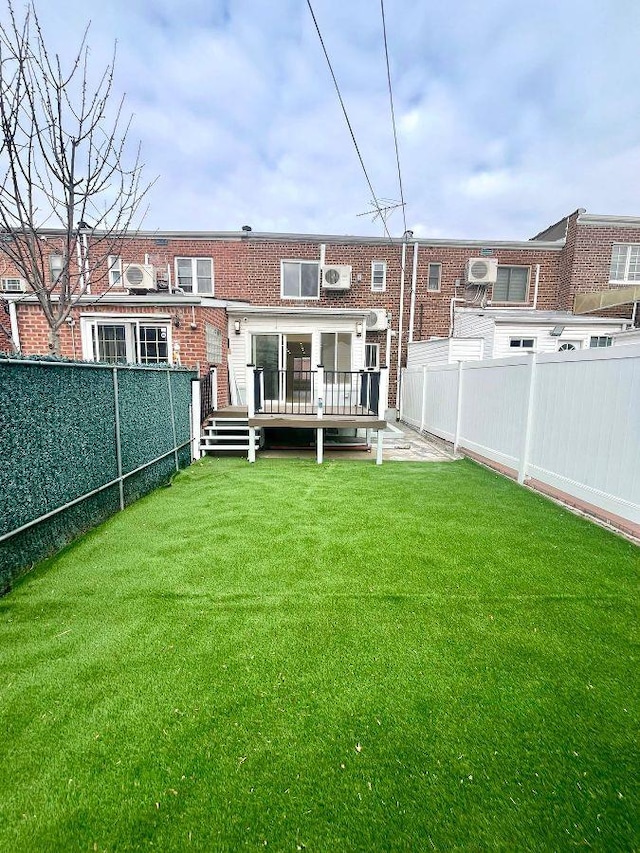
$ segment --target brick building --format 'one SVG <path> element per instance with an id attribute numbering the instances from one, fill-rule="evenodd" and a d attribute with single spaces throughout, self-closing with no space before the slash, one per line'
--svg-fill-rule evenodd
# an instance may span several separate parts
<path id="1" fill-rule="evenodd" d="M 279 369 L 310 369 L 321 363 L 331 370 L 358 370 L 389 365 L 390 405 L 395 405 L 401 365 L 405 363 L 408 342 L 451 336 L 457 315 L 472 308 L 535 312 L 608 317 L 609 322 L 589 338 L 604 346 L 613 330 L 633 325 L 640 296 L 640 218 L 593 216 L 579 210 L 527 241 L 474 241 L 414 238 L 411 232 L 396 240 L 322 235 L 266 234 L 252 232 L 144 233 L 121 239 L 106 267 L 87 276 L 87 291 L 78 301 L 60 332 L 63 356 L 105 361 L 166 362 L 217 370 L 218 406 L 244 403 L 245 365 L 250 362 Z M 24 354 L 46 354 L 49 350 L 48 327 L 38 302 L 6 260 L 0 271 L 0 289 L 5 312 L 0 331 L 0 350 L 19 350 Z M 51 231 L 43 245 L 53 280 L 59 259 L 55 249 L 56 233 Z M 87 250 L 90 258 L 92 236 L 88 235 Z M 619 325 L 610 322 L 613 313 Z"/>

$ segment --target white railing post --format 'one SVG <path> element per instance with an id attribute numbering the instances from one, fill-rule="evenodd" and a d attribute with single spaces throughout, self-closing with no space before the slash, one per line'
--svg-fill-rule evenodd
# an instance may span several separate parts
<path id="1" fill-rule="evenodd" d="M 318 365 L 316 375 L 316 395 L 315 393 L 317 408 L 317 416 L 319 419 L 323 418 L 323 414 L 325 394 L 325 373 L 323 365 Z M 321 458 L 317 461 L 322 461 Z"/>
<path id="2" fill-rule="evenodd" d="M 251 418 L 255 416 L 255 382 L 254 378 L 255 370 L 255 365 L 251 364 L 248 364 L 246 370 L 246 398 L 248 413 L 248 417 Z"/>
<path id="3" fill-rule="evenodd" d="M 457 393 L 456 416 L 456 420 L 454 440 L 453 451 L 457 453 L 460 439 L 462 411 L 463 395 L 463 361 L 458 361 L 457 382 Z"/>
<path id="4" fill-rule="evenodd" d="M 200 379 L 196 378 L 191 380 L 191 457 L 194 461 L 200 459 L 202 455 L 200 448 L 201 432 L 200 413 L 201 415 L 201 396 Z"/>
<path id="5" fill-rule="evenodd" d="M 422 434 L 426 428 L 426 416 L 427 394 L 427 382 L 428 370 L 427 366 L 423 366 L 422 396 L 421 420 L 420 431 Z"/>
<path id="6" fill-rule="evenodd" d="M 378 429 L 377 432 L 376 462 L 376 465 L 381 465 L 383 460 L 383 436 L 384 430 Z"/>
<path id="7" fill-rule="evenodd" d="M 528 390 L 525 415 L 525 424 L 522 449 L 521 451 L 518 470 L 518 483 L 523 484 L 525 480 L 526 476 L 531 439 L 534 404 L 536 369 L 537 362 L 535 351 L 530 356 L 530 361 L 528 367 Z"/>
<path id="8" fill-rule="evenodd" d="M 378 416 L 379 420 L 385 420 L 386 412 L 388 408 L 389 378 L 389 370 L 388 365 L 380 368 L 379 392 L 378 401 Z"/>
<path id="9" fill-rule="evenodd" d="M 324 429 L 319 427 L 316 431 L 316 439 L 317 459 L 317 463 L 320 464 L 323 462 L 323 449 Z"/>

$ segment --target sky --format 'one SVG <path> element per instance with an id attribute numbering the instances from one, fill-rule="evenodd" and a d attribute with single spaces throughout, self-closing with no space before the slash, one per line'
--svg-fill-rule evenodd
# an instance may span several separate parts
<path id="1" fill-rule="evenodd" d="M 640 38 L 640 0 L 403 0 L 385 0 L 384 5 L 407 228 L 420 238 L 527 239 L 580 206 L 598 214 L 640 215 L 640 91 L 637 55 Z M 158 178 L 150 192 L 143 229 L 235 231 L 248 224 L 254 231 L 384 236 L 381 222 L 364 213 L 372 209 L 372 197 L 350 135 L 306 0 L 108 0 L 95 4 L 71 0 L 40 0 L 36 5 L 49 45 L 69 62 L 90 16 L 91 67 L 103 68 L 117 39 L 116 93 L 126 93 L 126 107 L 134 116 L 129 138 L 141 141 L 146 178 Z M 368 175 L 378 198 L 400 201 L 379 0 L 311 0 Z M 400 207 L 387 220 L 391 235 L 401 236 L 406 227 Z"/>

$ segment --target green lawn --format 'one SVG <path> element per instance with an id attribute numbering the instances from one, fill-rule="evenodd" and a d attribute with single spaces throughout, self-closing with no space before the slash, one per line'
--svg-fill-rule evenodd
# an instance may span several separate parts
<path id="1" fill-rule="evenodd" d="M 35 571 L 0 602 L 0 850 L 7 851 L 221 850 L 265 849 L 279 851 L 638 850 L 638 803 L 636 585 L 639 549 L 471 462 L 436 464 L 276 461 L 204 460 Z"/>

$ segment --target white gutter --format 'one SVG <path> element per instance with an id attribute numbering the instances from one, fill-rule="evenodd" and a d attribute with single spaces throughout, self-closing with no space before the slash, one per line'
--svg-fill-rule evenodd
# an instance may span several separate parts
<path id="1" fill-rule="evenodd" d="M 10 322 L 12 338 L 12 343 L 15 351 L 19 353 L 20 349 L 19 327 L 18 325 L 16 305 L 14 300 L 8 300 Z"/>
<path id="2" fill-rule="evenodd" d="M 418 258 L 418 252 L 419 246 L 417 241 L 414 242 L 412 275 L 411 296 L 410 310 L 409 331 L 409 343 L 413 342 L 416 294 Z"/>
<path id="3" fill-rule="evenodd" d="M 398 335 L 397 356 L 397 371 L 396 394 L 396 410 L 399 410 L 401 383 L 401 365 L 402 347 L 403 325 L 405 279 L 406 251 L 407 245 L 405 240 L 402 245 L 401 266 L 400 298 L 399 311 Z"/>
<path id="4" fill-rule="evenodd" d="M 536 309 L 537 305 L 540 273 L 540 264 L 536 264 L 535 277 L 534 291 L 533 304 L 533 309 Z"/>

